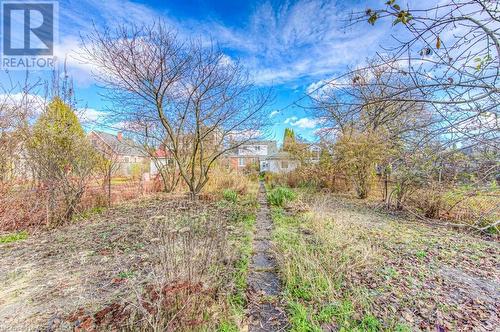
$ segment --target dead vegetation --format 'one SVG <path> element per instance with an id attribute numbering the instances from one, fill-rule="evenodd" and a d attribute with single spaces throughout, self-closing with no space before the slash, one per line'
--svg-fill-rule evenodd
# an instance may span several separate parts
<path id="1" fill-rule="evenodd" d="M 253 214 L 254 205 L 251 198 L 239 205 L 228 206 L 220 203 L 196 202 L 170 196 L 168 201 L 162 198 L 137 201 L 109 210 L 85 220 L 34 236 L 24 241 L 2 245 L 0 253 L 0 318 L 2 328 L 12 331 L 44 330 L 61 331 L 71 330 L 84 331 L 128 330 L 133 331 L 167 331 L 203 328 L 214 329 L 225 320 L 231 321 L 232 315 L 229 311 L 228 297 L 234 292 L 233 276 L 240 253 L 240 243 L 234 239 L 243 236 L 242 220 Z"/>
<path id="2" fill-rule="evenodd" d="M 305 213 L 286 212 L 275 209 L 274 218 L 278 226 L 275 236 L 280 252 L 280 267 L 290 302 L 289 311 L 297 330 L 309 330 L 324 329 L 333 331 L 341 329 L 371 331 L 411 331 L 415 330 L 464 331 L 494 331 L 500 323 L 499 311 L 500 281 L 498 261 L 500 257 L 500 247 L 494 239 L 465 233 L 446 227 L 426 224 L 403 215 L 393 215 L 362 202 L 329 194 L 308 194 L 302 196 L 310 211 Z"/>

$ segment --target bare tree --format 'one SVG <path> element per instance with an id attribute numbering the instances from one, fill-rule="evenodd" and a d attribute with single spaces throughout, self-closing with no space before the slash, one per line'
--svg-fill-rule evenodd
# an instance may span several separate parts
<path id="1" fill-rule="evenodd" d="M 29 127 L 37 112 L 45 107 L 45 101 L 42 97 L 38 97 L 36 94 L 41 86 L 39 81 L 31 81 L 28 74 L 23 81 L 13 82 L 7 72 L 7 77 L 10 84 L 0 84 L 0 182 L 10 181 L 17 177 L 29 178 L 27 163 L 22 160 L 25 156 L 23 156 L 24 145 L 29 134 Z M 19 169 L 22 163 L 26 169 Z"/>
<path id="2" fill-rule="evenodd" d="M 169 138 L 164 135 L 162 126 L 158 124 L 143 123 L 138 118 L 133 124 L 132 132 L 136 133 L 135 138 L 141 144 L 143 149 L 151 159 L 152 162 L 163 184 L 163 190 L 168 193 L 174 191 L 177 187 L 180 181 L 180 172 L 170 150 L 171 145 Z M 179 153 L 180 155 L 187 153 L 184 151 Z"/>
<path id="3" fill-rule="evenodd" d="M 262 110 L 270 100 L 270 93 L 256 89 L 241 64 L 227 56 L 212 42 L 207 45 L 194 41 L 182 41 L 161 22 L 141 27 L 122 27 L 115 31 L 106 30 L 101 32 L 96 29 L 84 39 L 84 53 L 81 57 L 94 65 L 96 76 L 108 90 L 107 96 L 115 103 L 117 119 L 123 122 L 161 128 L 160 134 L 155 139 L 160 142 L 164 140 L 169 142 L 165 145 L 175 160 L 181 176 L 189 188 L 191 197 L 196 198 L 208 180 L 211 167 L 226 152 L 258 136 L 264 119 Z"/>
<path id="4" fill-rule="evenodd" d="M 120 159 L 114 147 L 106 145 L 102 140 L 100 144 L 94 144 L 93 147 L 97 152 L 98 156 L 96 159 L 96 168 L 102 181 L 102 185 L 104 190 L 106 190 L 107 196 L 108 206 L 112 206 L 112 178 L 120 168 Z"/>
<path id="5" fill-rule="evenodd" d="M 354 127 L 360 131 L 374 131 L 383 130 L 389 135 L 386 139 L 394 141 L 416 130 L 427 127 L 436 121 L 427 110 L 425 106 L 412 100 L 418 94 L 410 91 L 405 94 L 407 101 L 392 97 L 394 93 L 408 84 L 408 77 L 399 70 L 391 66 L 382 64 L 375 60 L 371 60 L 368 66 L 348 73 L 315 91 L 310 92 L 309 97 L 312 102 L 312 109 L 317 117 L 320 117 L 325 125 L 338 132 L 350 131 Z"/>
<path id="6" fill-rule="evenodd" d="M 379 55 L 380 65 L 389 66 L 404 73 L 408 78 L 405 85 L 393 89 L 389 95 L 381 96 L 373 102 L 389 99 L 391 100 L 408 101 L 424 104 L 442 119 L 441 131 L 451 135 L 455 141 L 460 140 L 469 146 L 486 145 L 493 149 L 498 148 L 498 144 L 500 91 L 499 85 L 500 63 L 500 5 L 498 1 L 480 0 L 453 0 L 438 3 L 430 8 L 405 8 L 395 0 L 388 0 L 384 9 L 369 9 L 365 12 L 353 14 L 353 24 L 367 21 L 374 26 L 379 20 L 391 19 L 394 25 L 404 25 L 406 33 L 401 32 L 394 36 L 395 46 L 384 48 L 384 54 Z"/>

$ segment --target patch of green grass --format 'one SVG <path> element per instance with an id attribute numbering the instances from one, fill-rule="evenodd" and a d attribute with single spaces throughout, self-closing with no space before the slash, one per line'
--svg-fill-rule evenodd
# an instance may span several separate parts
<path id="1" fill-rule="evenodd" d="M 396 326 L 394 330 L 394 332 L 411 332 L 412 330 L 411 328 L 404 324 L 400 324 L 396 325 Z"/>
<path id="2" fill-rule="evenodd" d="M 425 251 L 418 251 L 416 254 L 417 257 L 421 259 L 425 258 L 426 256 L 427 258 L 427 252 Z"/>
<path id="3" fill-rule="evenodd" d="M 392 267 L 385 267 L 383 270 L 383 274 L 386 280 L 390 280 L 398 277 L 399 275 L 399 273 Z"/>
<path id="4" fill-rule="evenodd" d="M 282 187 L 278 187 L 274 189 L 273 189 L 269 192 L 268 193 L 267 197 L 270 204 L 277 207 L 283 207 L 287 204 L 285 203 L 292 201 L 296 199 L 297 195 L 294 191 L 288 188 Z"/>
<path id="5" fill-rule="evenodd" d="M 120 273 L 119 271 L 118 277 L 121 279 L 129 279 L 133 277 L 134 276 L 134 272 L 132 271 L 121 271 Z"/>
<path id="6" fill-rule="evenodd" d="M 227 319 L 222 321 L 218 327 L 218 331 L 228 331 L 226 332 L 238 331 L 238 326 L 237 321 L 241 321 L 245 315 L 245 308 L 247 304 L 246 295 L 247 283 L 247 279 L 252 251 L 253 249 L 252 244 L 253 234 L 256 217 L 256 210 L 257 206 L 255 197 L 247 197 L 237 202 L 232 211 L 231 220 L 235 227 L 240 230 L 235 238 L 232 239 L 236 245 L 239 257 L 234 264 L 234 271 L 232 277 L 234 288 L 231 294 L 228 295 L 227 300 L 229 306 L 229 310 L 233 318 L 233 321 Z"/>
<path id="7" fill-rule="evenodd" d="M 289 321 L 291 325 L 290 332 L 322 332 L 321 328 L 314 323 L 310 320 L 311 314 L 306 306 L 298 302 L 290 301 L 288 304 Z"/>
<path id="8" fill-rule="evenodd" d="M 19 232 L 11 234 L 0 236 L 0 244 L 4 244 L 11 243 L 19 241 L 26 240 L 28 237 L 28 233 L 25 231 L 21 231 L 23 232 Z"/>
<path id="9" fill-rule="evenodd" d="M 391 331 L 376 317 L 370 314 L 368 302 L 369 293 L 360 286 L 353 289 L 347 289 L 341 273 L 332 273 L 330 267 L 335 269 L 337 265 L 350 266 L 352 260 L 357 259 L 356 252 L 339 250 L 343 248 L 342 243 L 332 242 L 338 238 L 322 237 L 322 231 L 335 232 L 340 230 L 333 228 L 335 223 L 327 221 L 318 228 L 314 227 L 313 220 L 307 215 L 299 215 L 291 216 L 284 213 L 283 209 L 275 207 L 271 210 L 275 226 L 273 238 L 283 258 L 280 262 L 280 270 L 288 305 L 287 309 L 292 331 L 321 331 L 321 325 L 333 324 L 342 332 L 352 331 L 361 332 Z M 381 271 L 388 279 L 397 277 L 398 273 L 393 267 Z"/>
<path id="10" fill-rule="evenodd" d="M 382 329 L 382 325 L 378 319 L 372 315 L 366 315 L 362 320 L 359 327 L 360 327 L 362 331 L 370 332 L 374 332 L 381 331 Z"/>
<path id="11" fill-rule="evenodd" d="M 81 221 L 89 218 L 95 215 L 99 215 L 100 214 L 106 210 L 106 207 L 99 206 L 101 207 L 94 207 L 86 210 L 80 213 L 74 215 L 72 220 L 75 222 Z"/>
<path id="12" fill-rule="evenodd" d="M 316 316 L 316 320 L 320 323 L 328 323 L 332 321 L 335 316 L 337 312 L 337 308 L 333 305 L 327 305 L 322 308 Z"/>
<path id="13" fill-rule="evenodd" d="M 238 332 L 239 330 L 237 325 L 232 322 L 223 321 L 219 326 L 217 329 L 217 332 Z"/>
<path id="14" fill-rule="evenodd" d="M 322 255 L 322 247 L 310 242 L 304 241 L 300 233 L 300 228 L 301 222 L 300 218 L 291 216 L 285 216 L 282 209 L 278 208 L 273 208 L 272 214 L 276 227 L 273 237 L 281 250 L 288 259 L 283 268 L 285 290 L 292 299 L 308 301 L 319 297 L 323 298 L 330 290 L 330 285 L 324 273 L 318 273 L 318 261 L 310 258 L 316 258 Z"/>

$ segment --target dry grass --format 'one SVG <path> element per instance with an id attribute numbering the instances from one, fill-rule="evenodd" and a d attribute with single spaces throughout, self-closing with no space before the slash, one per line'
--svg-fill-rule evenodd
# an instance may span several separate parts
<path id="1" fill-rule="evenodd" d="M 230 190 L 234 191 L 240 195 L 245 195 L 250 191 L 255 189 L 255 185 L 256 181 L 252 181 L 249 176 L 244 175 L 237 172 L 237 171 L 220 166 L 213 168 L 211 173 L 210 178 L 208 182 L 203 191 L 206 193 L 214 194 L 215 195 L 220 196 L 224 190 Z"/>
<path id="2" fill-rule="evenodd" d="M 168 199 L 151 199 L 131 202 L 91 217 L 87 220 L 29 237 L 24 241 L 0 245 L 0 330 L 12 331 L 49 330 L 71 330 L 75 325 L 85 331 L 117 329 L 152 331 L 181 330 L 200 328 L 215 329 L 226 316 L 229 320 L 227 297 L 235 290 L 232 278 L 239 255 L 239 243 L 233 239 L 241 237 L 241 219 L 253 213 L 253 207 L 229 206 L 216 203 L 193 202 L 167 195 Z"/>
<path id="3" fill-rule="evenodd" d="M 337 196 L 308 193 L 302 196 L 310 212 L 295 214 L 290 214 L 282 210 L 274 211 L 274 218 L 277 225 L 276 240 L 281 257 L 280 267 L 289 297 L 292 320 L 297 331 L 306 329 L 314 331 L 326 328 L 366 331 L 394 330 L 399 331 L 438 329 L 447 330 L 478 330 L 493 331 L 500 323 L 498 312 L 500 281 L 498 266 L 500 247 L 497 242 L 443 227 L 427 225 L 371 208 L 359 201 Z"/>

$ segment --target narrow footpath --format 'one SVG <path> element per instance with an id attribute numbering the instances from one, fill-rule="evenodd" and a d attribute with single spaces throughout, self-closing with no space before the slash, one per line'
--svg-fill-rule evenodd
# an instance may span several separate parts
<path id="1" fill-rule="evenodd" d="M 272 251 L 271 236 L 273 226 L 264 186 L 261 181 L 259 193 L 259 197 L 260 210 L 257 215 L 256 222 L 256 231 L 253 246 L 253 254 L 251 259 L 250 268 L 248 279 L 248 302 L 249 332 L 278 331 L 285 331 L 288 325 L 287 321 L 286 314 L 283 308 L 281 296 L 281 285 L 277 269 L 277 263 Z"/>

